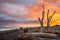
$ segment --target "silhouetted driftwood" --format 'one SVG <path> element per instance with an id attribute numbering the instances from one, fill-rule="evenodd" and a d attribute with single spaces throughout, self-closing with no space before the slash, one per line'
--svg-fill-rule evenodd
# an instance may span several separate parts
<path id="1" fill-rule="evenodd" d="M 41 20 L 38 16 L 38 19 L 41 25 L 41 32 L 43 32 L 43 26 L 44 14 L 44 3 L 43 5 L 42 16 Z"/>
<path id="2" fill-rule="evenodd" d="M 56 12 L 55 10 L 51 16 L 49 16 L 49 9 L 47 12 L 47 29 L 49 32 L 50 21 L 51 23 L 52 18 Z"/>

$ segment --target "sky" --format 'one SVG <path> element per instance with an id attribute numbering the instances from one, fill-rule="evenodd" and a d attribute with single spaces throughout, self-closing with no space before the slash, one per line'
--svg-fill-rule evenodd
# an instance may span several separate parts
<path id="1" fill-rule="evenodd" d="M 49 23 L 52 25 L 60 25 L 60 0 L 0 0 L 0 24 L 1 26 L 14 25 L 12 24 L 16 25 L 25 24 L 23 25 L 27 24 L 31 25 L 31 24 L 33 25 L 37 24 L 35 25 L 39 25 L 38 19 L 36 18 L 40 17 L 41 19 L 42 9 L 42 5 L 44 4 L 45 17 L 44 21 L 44 25 L 46 25 L 46 15 L 48 8 L 50 11 L 50 15 L 53 14 L 54 11 L 56 11 L 55 15 L 53 17 L 51 22 Z"/>

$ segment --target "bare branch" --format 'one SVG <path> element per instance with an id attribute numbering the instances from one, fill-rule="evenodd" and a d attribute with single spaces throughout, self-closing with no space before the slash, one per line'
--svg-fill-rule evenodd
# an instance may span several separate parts
<path id="1" fill-rule="evenodd" d="M 44 19 L 44 12 L 45 14 L 44 9 L 44 5 L 43 3 L 43 7 L 42 16 L 42 20 L 41 18 L 42 22 Z"/>
<path id="2" fill-rule="evenodd" d="M 52 19 L 52 18 L 56 12 L 55 10 L 54 13 L 49 17 L 49 21 L 53 20 Z"/>
<path id="3" fill-rule="evenodd" d="M 38 17 L 39 22 L 41 23 L 42 22 L 40 18 Z"/>
<path id="4" fill-rule="evenodd" d="M 54 12 L 49 18 L 53 16 L 56 12 L 55 10 Z"/>
<path id="5" fill-rule="evenodd" d="M 43 9 L 44 12 L 44 3 L 42 7 Z"/>
<path id="6" fill-rule="evenodd" d="M 47 19 L 49 14 L 49 9 L 47 12 Z"/>

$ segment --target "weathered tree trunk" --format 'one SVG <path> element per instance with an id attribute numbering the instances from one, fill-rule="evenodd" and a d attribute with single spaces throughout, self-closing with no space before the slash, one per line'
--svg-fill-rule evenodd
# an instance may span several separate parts
<path id="1" fill-rule="evenodd" d="M 49 11 L 48 9 L 47 16 L 47 29 L 49 32 L 50 28 L 49 30 L 51 19 L 52 21 L 52 18 L 56 11 L 54 11 L 52 15 L 49 17 Z"/>
<path id="2" fill-rule="evenodd" d="M 43 32 L 43 26 L 44 14 L 44 4 L 43 7 L 42 16 L 41 20 L 38 16 L 38 19 L 41 25 L 41 32 Z"/>
<path id="3" fill-rule="evenodd" d="M 50 26 L 49 21 L 49 17 L 48 19 L 49 11 L 48 9 L 47 16 L 47 29 L 49 29 L 49 24 Z"/>

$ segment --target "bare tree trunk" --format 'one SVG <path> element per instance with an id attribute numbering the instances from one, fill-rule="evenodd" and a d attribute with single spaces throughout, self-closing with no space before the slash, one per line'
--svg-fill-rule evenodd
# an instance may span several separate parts
<path id="1" fill-rule="evenodd" d="M 48 9 L 47 16 L 47 29 L 49 29 L 49 21 L 48 14 L 49 16 L 49 11 Z"/>
<path id="2" fill-rule="evenodd" d="M 44 3 L 43 6 L 42 16 L 41 20 L 38 16 L 38 19 L 41 25 L 41 32 L 43 32 L 43 26 L 44 14 Z"/>
<path id="3" fill-rule="evenodd" d="M 49 17 L 49 11 L 48 9 L 47 16 L 47 29 L 49 32 L 50 28 L 49 30 L 51 19 L 52 21 L 52 18 L 56 11 L 54 11 L 52 15 Z"/>

